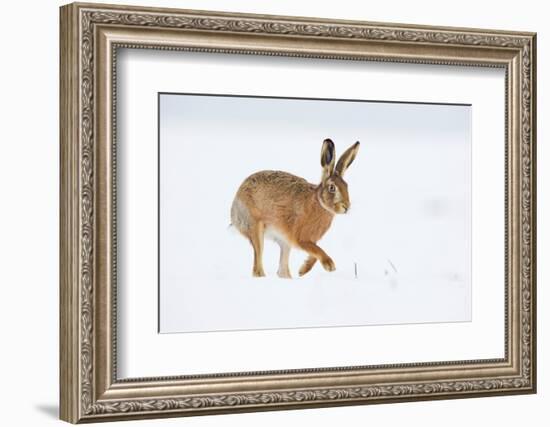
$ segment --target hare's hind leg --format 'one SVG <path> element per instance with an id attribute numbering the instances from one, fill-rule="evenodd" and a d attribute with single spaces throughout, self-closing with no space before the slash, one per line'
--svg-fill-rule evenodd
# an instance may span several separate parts
<path id="1" fill-rule="evenodd" d="M 258 277 L 265 276 L 262 263 L 262 258 L 264 234 L 264 228 L 263 224 L 252 217 L 245 203 L 244 204 L 238 196 L 234 199 L 231 209 L 231 217 L 232 223 L 240 232 L 244 236 L 250 241 L 254 251 L 254 255 L 253 276 Z"/>
<path id="2" fill-rule="evenodd" d="M 265 273 L 263 267 L 262 257 L 263 253 L 264 233 L 264 226 L 260 221 L 251 224 L 248 237 L 253 247 L 254 251 L 253 277 L 264 277 Z"/>
<path id="3" fill-rule="evenodd" d="M 292 278 L 290 272 L 288 263 L 289 263 L 290 248 L 289 244 L 282 240 L 276 240 L 280 247 L 280 257 L 279 268 L 277 272 L 278 276 L 282 278 Z"/>

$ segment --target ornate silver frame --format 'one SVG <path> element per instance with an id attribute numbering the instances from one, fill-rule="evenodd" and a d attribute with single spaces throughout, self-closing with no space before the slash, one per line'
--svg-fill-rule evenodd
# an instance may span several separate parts
<path id="1" fill-rule="evenodd" d="M 535 33 L 449 28 L 317 19 L 89 4 L 70 4 L 61 8 L 60 136 L 61 140 L 60 297 L 60 418 L 71 423 L 265 410 L 527 393 L 536 392 L 536 236 L 535 103 L 536 37 Z M 506 216 L 505 357 L 501 359 L 266 372 L 185 377 L 118 380 L 116 374 L 116 245 L 115 128 L 116 76 L 114 69 L 117 47 L 145 48 L 326 58 L 501 67 L 506 70 L 506 139 L 504 146 L 506 159 Z"/>

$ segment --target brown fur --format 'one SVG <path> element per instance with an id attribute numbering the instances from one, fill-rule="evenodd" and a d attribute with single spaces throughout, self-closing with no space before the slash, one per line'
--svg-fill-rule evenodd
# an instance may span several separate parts
<path id="1" fill-rule="evenodd" d="M 300 270 L 300 275 L 307 274 L 318 259 L 327 271 L 334 271 L 335 265 L 331 258 L 316 244 L 329 229 L 335 213 L 345 213 L 350 205 L 347 185 L 341 175 L 353 160 L 358 148 L 358 142 L 345 152 L 349 158 L 339 161 L 343 166 L 339 173 L 334 173 L 334 146 L 331 140 L 324 140 L 321 162 L 323 167 L 322 182 L 318 185 L 311 184 L 302 178 L 282 171 L 263 171 L 255 173 L 244 180 L 237 192 L 231 208 L 231 222 L 252 244 L 254 251 L 253 276 L 260 277 L 265 275 L 262 263 L 263 243 L 265 232 L 270 233 L 275 241 L 280 245 L 281 253 L 278 275 L 290 279 L 288 260 L 291 247 L 296 247 L 306 251 L 309 255 Z"/>

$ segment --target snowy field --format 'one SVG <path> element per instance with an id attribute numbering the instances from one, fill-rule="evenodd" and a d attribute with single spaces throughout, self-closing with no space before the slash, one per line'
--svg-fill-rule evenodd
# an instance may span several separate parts
<path id="1" fill-rule="evenodd" d="M 162 333 L 441 322 L 471 321 L 470 126 L 470 106 L 462 106 L 194 96 L 163 94 L 160 98 L 160 327 Z M 279 247 L 266 239 L 264 254 L 265 278 L 251 278 L 253 249 L 239 233 L 228 227 L 230 206 L 238 186 L 248 175 L 258 170 L 277 169 L 296 174 L 316 183 L 322 174 L 319 162 L 321 143 L 327 136 L 335 141 L 337 156 L 356 140 L 362 141 L 359 153 L 346 175 L 352 204 L 349 214 L 337 216 L 328 232 L 319 244 L 336 262 L 336 271 L 328 274 L 318 263 L 306 277 L 298 278 L 297 271 L 307 254 L 297 250 L 291 252 L 291 280 L 277 278 Z"/>

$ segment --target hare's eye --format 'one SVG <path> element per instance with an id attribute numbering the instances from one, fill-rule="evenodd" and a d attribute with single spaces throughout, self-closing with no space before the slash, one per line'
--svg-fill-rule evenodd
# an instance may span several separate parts
<path id="1" fill-rule="evenodd" d="M 335 193 L 336 189 L 335 185 L 334 184 L 330 184 L 328 187 L 328 191 L 331 193 Z"/>

